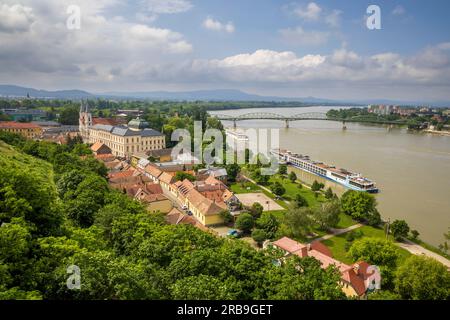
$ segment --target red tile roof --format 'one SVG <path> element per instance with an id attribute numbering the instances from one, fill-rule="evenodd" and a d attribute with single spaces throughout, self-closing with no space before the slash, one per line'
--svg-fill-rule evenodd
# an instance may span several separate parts
<path id="1" fill-rule="evenodd" d="M 327 268 L 333 265 L 340 271 L 342 280 L 352 286 L 352 287 L 359 296 L 365 294 L 368 285 L 367 280 L 371 275 L 367 271 L 369 264 L 363 261 L 356 263 L 351 266 L 332 258 L 330 250 L 324 245 L 317 241 L 305 246 L 305 245 L 287 237 L 284 237 L 272 243 L 273 245 L 282 249 L 292 254 L 302 257 L 308 256 L 313 257 L 321 263 L 321 268 Z"/>
<path id="2" fill-rule="evenodd" d="M 109 118 L 103 118 L 93 117 L 92 121 L 93 125 L 100 124 L 104 125 L 108 125 L 115 126 L 119 124 L 117 120 Z"/>
<path id="3" fill-rule="evenodd" d="M 10 121 L 1 121 L 0 124 L 0 128 L 11 129 L 34 129 L 41 128 L 41 127 L 33 123 L 26 123 Z"/>
<path id="4" fill-rule="evenodd" d="M 162 182 L 167 184 L 171 184 L 174 180 L 174 176 L 166 172 L 164 172 L 160 175 L 159 180 Z"/>
<path id="5" fill-rule="evenodd" d="M 302 251 L 302 248 L 306 248 L 306 246 L 302 244 L 301 244 L 294 240 L 287 237 L 284 237 L 272 243 L 274 245 L 292 254 L 298 251 Z"/>
<path id="6" fill-rule="evenodd" d="M 133 175 L 134 171 L 135 170 L 125 170 L 127 171 L 123 171 L 111 173 L 109 173 L 108 177 L 109 175 L 110 180 L 113 179 L 117 179 L 121 178 L 130 177 Z"/>
<path id="7" fill-rule="evenodd" d="M 146 172 L 152 176 L 152 177 L 157 178 L 162 174 L 162 171 L 155 167 L 151 165 L 147 165 L 145 168 L 145 172 Z"/>

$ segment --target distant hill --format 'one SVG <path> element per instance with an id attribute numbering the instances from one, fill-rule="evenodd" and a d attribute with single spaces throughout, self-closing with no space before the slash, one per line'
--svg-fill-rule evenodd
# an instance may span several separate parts
<path id="1" fill-rule="evenodd" d="M 90 93 L 85 91 L 79 90 L 68 90 L 52 91 L 40 90 L 12 85 L 0 85 L 0 96 L 7 97 L 27 97 L 28 94 L 32 98 L 60 99 L 72 99 L 91 98 L 94 96 Z"/>
<path id="2" fill-rule="evenodd" d="M 312 97 L 291 97 L 265 96 L 247 93 L 240 90 L 230 89 L 207 90 L 187 91 L 154 91 L 132 92 L 118 92 L 92 93 L 81 90 L 64 90 L 54 91 L 40 90 L 12 85 L 0 85 L 0 97 L 25 97 L 28 95 L 32 98 L 63 99 L 86 99 L 90 98 L 121 99 L 127 100 L 136 99 L 161 100 L 170 100 L 179 101 L 183 100 L 190 101 L 200 100 L 205 101 L 242 101 L 265 102 L 293 102 L 330 105 L 360 105 L 377 104 L 400 105 L 428 105 L 438 107 L 450 107 L 450 101 L 407 101 L 383 99 L 337 100 Z"/>
<path id="3" fill-rule="evenodd" d="M 326 103 L 333 103 L 333 100 L 310 97 L 302 98 L 295 98 L 271 96 L 263 96 L 254 94 L 250 94 L 239 90 L 229 89 L 222 89 L 218 90 L 204 90 L 192 91 L 172 92 L 164 91 L 142 92 L 113 92 L 105 93 L 104 96 L 141 98 L 157 100 L 186 100 L 190 101 L 197 100 L 222 101 L 266 101 L 289 102 L 303 102 Z"/>

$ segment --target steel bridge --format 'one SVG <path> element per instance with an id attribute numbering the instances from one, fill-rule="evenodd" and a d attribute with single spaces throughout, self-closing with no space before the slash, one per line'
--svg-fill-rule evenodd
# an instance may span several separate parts
<path id="1" fill-rule="evenodd" d="M 237 121 L 248 120 L 277 120 L 284 121 L 287 129 L 289 126 L 289 121 L 312 120 L 317 120 L 338 121 L 343 123 L 345 129 L 345 122 L 349 119 L 345 119 L 331 118 L 327 117 L 325 113 L 315 112 L 301 113 L 289 116 L 286 116 L 274 113 L 264 112 L 257 112 L 253 113 L 248 113 L 240 115 L 231 115 L 217 114 L 213 115 L 219 120 L 232 121 L 235 128 Z"/>
<path id="2" fill-rule="evenodd" d="M 237 121 L 248 120 L 277 120 L 284 121 L 286 128 L 289 128 L 289 121 L 316 120 L 321 120 L 342 122 L 343 126 L 343 129 L 346 129 L 346 122 L 363 122 L 368 123 L 381 124 L 398 125 L 405 124 L 404 121 L 389 121 L 372 119 L 368 119 L 363 116 L 357 116 L 349 118 L 343 118 L 327 117 L 326 113 L 317 112 L 313 112 L 301 113 L 289 116 L 286 116 L 274 113 L 266 112 L 257 112 L 253 113 L 248 113 L 240 115 L 230 115 L 218 114 L 212 115 L 221 120 L 232 121 L 235 128 Z"/>

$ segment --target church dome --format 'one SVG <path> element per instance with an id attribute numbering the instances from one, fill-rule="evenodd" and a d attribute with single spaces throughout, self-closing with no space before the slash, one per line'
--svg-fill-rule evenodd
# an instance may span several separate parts
<path id="1" fill-rule="evenodd" d="M 148 122 L 137 117 L 136 119 L 132 119 L 128 124 L 128 127 L 133 130 L 142 130 L 149 127 L 149 126 Z"/>

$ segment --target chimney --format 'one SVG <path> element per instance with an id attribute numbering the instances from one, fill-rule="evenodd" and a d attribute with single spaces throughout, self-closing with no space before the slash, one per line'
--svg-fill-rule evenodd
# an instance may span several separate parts
<path id="1" fill-rule="evenodd" d="M 301 249 L 301 256 L 302 258 L 308 256 L 308 250 L 307 246 L 303 246 Z"/>
<path id="2" fill-rule="evenodd" d="M 359 264 L 355 263 L 353 266 L 353 270 L 357 276 L 359 273 L 360 268 Z"/>

